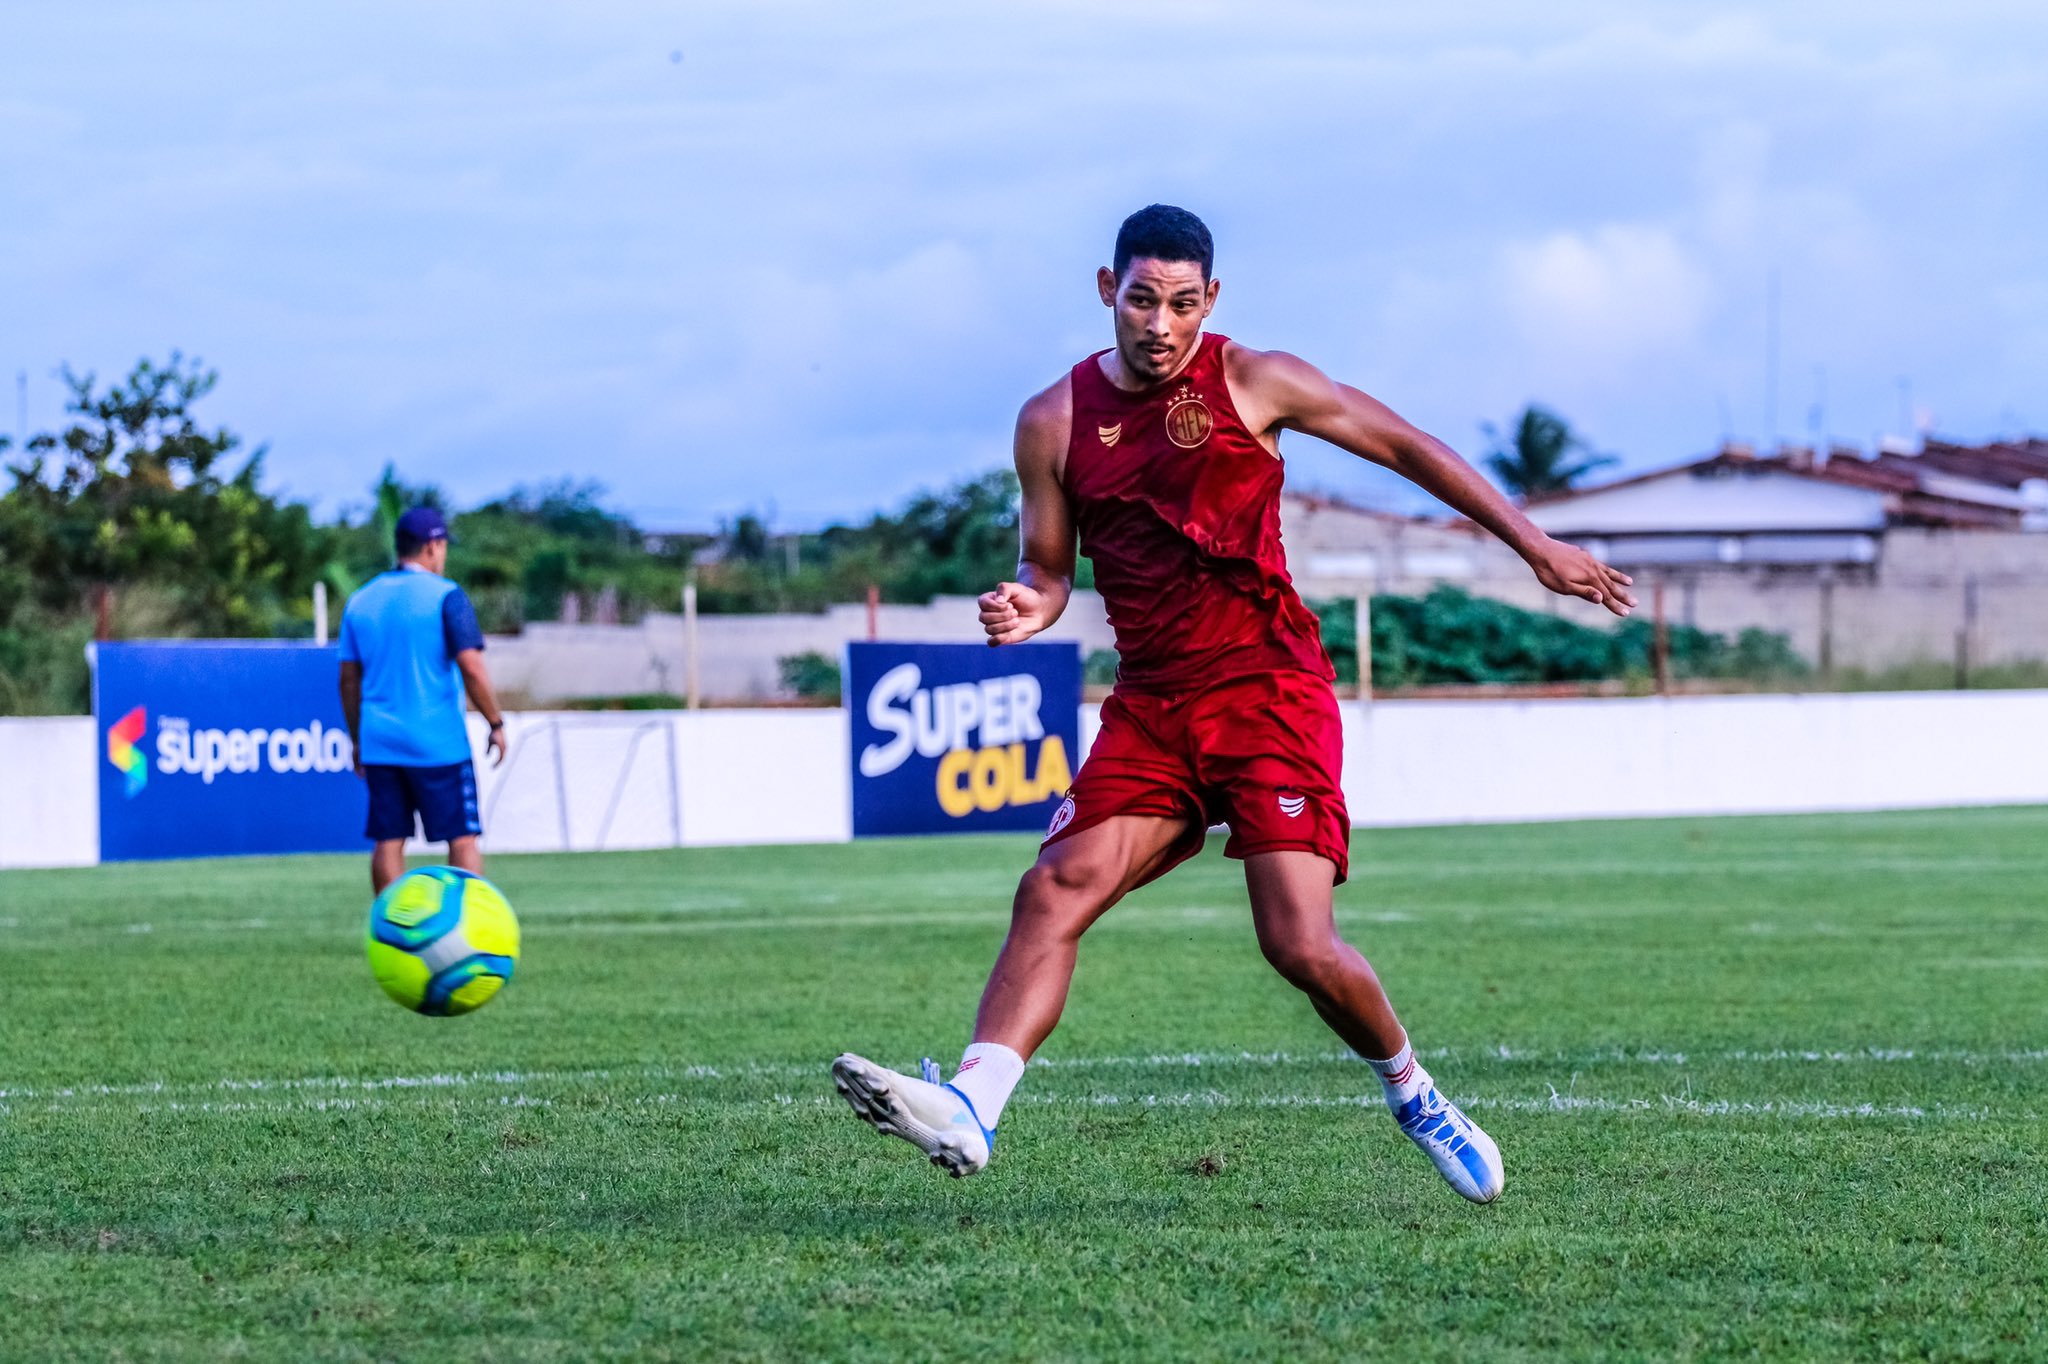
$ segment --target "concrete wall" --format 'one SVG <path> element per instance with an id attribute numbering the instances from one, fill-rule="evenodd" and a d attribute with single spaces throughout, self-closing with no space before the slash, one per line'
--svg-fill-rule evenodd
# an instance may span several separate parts
<path id="1" fill-rule="evenodd" d="M 1972 665 L 2048 661 L 2048 533 L 1896 529 L 1883 532 L 1875 565 L 1834 569 L 1746 567 L 1632 569 L 1645 610 L 1655 583 L 1664 581 L 1670 620 L 1729 636 L 1751 627 L 1785 634 L 1802 657 L 1818 665 L 1825 643 L 1834 667 L 1880 670 L 1896 665 L 1955 659 L 1959 632 L 1966 631 Z M 1309 598 L 1352 597 L 1363 591 L 1421 594 L 1443 580 L 1480 595 L 1601 628 L 1614 623 L 1604 609 L 1547 593 L 1512 552 L 1490 539 L 1439 531 L 1429 536 L 1384 525 L 1385 519 L 1339 509 L 1296 518 L 1285 530 L 1298 583 Z"/>
<path id="2" fill-rule="evenodd" d="M 96 726 L 90 717 L 0 719 L 0 867 L 91 865 L 97 862 L 99 845 Z"/>
<path id="3" fill-rule="evenodd" d="M 491 636 L 487 642 L 487 657 L 497 687 L 536 704 L 582 697 L 661 692 L 686 695 L 689 657 L 682 615 L 654 613 L 635 626 L 533 623 L 517 636 Z M 866 605 L 853 603 L 813 614 L 699 615 L 699 683 L 706 702 L 730 704 L 789 698 L 778 677 L 781 657 L 816 651 L 836 660 L 847 642 L 868 638 Z M 882 605 L 878 610 L 878 635 L 882 639 L 922 642 L 974 642 L 983 638 L 972 597 L 942 597 L 925 606 Z M 1077 641 L 1087 650 L 1113 647 L 1114 638 L 1098 594 L 1078 591 L 1048 639 Z"/>
<path id="4" fill-rule="evenodd" d="M 1345 703 L 1345 790 L 1355 824 L 1367 826 L 2047 803 L 2048 691 L 1572 700 Z M 510 716 L 513 757 L 503 769 L 479 768 L 487 849 L 498 852 L 836 841 L 850 837 L 849 726 L 844 711 L 782 711 L 520 714 Z M 100 764 L 91 720 L 0 722 L 0 865 L 80 865 L 97 859 L 96 782 Z M 1094 706 L 1081 714 L 1084 750 L 1097 730 Z"/>
<path id="5" fill-rule="evenodd" d="M 1671 621 L 1731 636 L 1751 627 L 1784 634 L 1810 663 L 1870 669 L 1955 658 L 1959 632 L 1967 630 L 1972 665 L 2048 660 L 2048 533 L 1898 529 L 1881 532 L 1875 564 L 1831 569 L 1740 566 L 1643 569 L 1634 573 L 1646 608 L 1655 582 L 1664 581 Z M 1422 594 L 1447 581 L 1478 594 L 1603 628 L 1614 622 L 1603 609 L 1545 592 L 1518 557 L 1491 537 L 1466 528 L 1367 511 L 1325 499 L 1291 495 L 1282 502 L 1282 531 L 1297 586 L 1310 599 L 1354 597 L 1362 593 Z M 533 706 L 576 697 L 649 692 L 685 693 L 689 659 L 680 615 L 656 614 L 635 626 L 534 624 L 519 636 L 490 639 L 490 662 L 500 687 Z M 728 705 L 787 698 L 777 671 L 780 657 L 814 651 L 836 658 L 847 641 L 866 637 L 866 608 L 855 603 L 816 614 L 700 616 L 699 678 L 705 700 Z M 981 637 L 971 597 L 947 597 L 922 607 L 882 606 L 878 628 L 883 639 L 970 641 Z M 1075 639 L 1088 651 L 1114 647 L 1099 595 L 1079 592 L 1052 637 Z M 1860 492 L 1793 479 L 1828 495 Z"/>

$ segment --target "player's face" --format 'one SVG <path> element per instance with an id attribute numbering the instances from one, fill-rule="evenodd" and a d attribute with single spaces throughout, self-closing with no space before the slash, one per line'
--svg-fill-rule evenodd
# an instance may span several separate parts
<path id="1" fill-rule="evenodd" d="M 1118 352 L 1127 373 L 1146 382 L 1160 382 L 1176 374 L 1189 360 L 1199 340 L 1202 324 L 1213 308 L 1220 282 L 1204 279 L 1200 263 L 1140 257 L 1131 261 L 1120 280 L 1108 267 L 1098 271 L 1098 286 L 1103 303 L 1112 309 Z"/>

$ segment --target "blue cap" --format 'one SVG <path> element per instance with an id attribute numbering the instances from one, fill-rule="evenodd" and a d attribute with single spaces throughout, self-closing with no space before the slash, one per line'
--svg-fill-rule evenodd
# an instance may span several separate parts
<path id="1" fill-rule="evenodd" d="M 410 555 L 435 539 L 446 540 L 450 538 L 447 524 L 440 510 L 429 506 L 420 506 L 406 511 L 398 518 L 395 534 L 395 548 L 400 555 Z"/>

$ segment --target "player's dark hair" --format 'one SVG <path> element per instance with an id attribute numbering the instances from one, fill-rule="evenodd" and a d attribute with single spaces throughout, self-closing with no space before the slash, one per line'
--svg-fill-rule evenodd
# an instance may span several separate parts
<path id="1" fill-rule="evenodd" d="M 1200 263 L 1205 283 L 1211 277 L 1214 255 L 1213 240 L 1207 227 L 1196 215 L 1175 205 L 1152 204 L 1132 214 L 1124 220 L 1117 234 L 1113 258 L 1113 271 L 1120 280 L 1133 259 L 1142 258 Z"/>
<path id="2" fill-rule="evenodd" d="M 394 535 L 396 558 L 401 561 L 409 560 L 418 556 L 429 542 L 404 530 L 397 530 Z"/>

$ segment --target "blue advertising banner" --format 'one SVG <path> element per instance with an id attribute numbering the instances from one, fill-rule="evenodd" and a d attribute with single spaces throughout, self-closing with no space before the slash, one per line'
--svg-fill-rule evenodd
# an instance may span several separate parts
<path id="1" fill-rule="evenodd" d="M 102 643 L 94 647 L 94 711 L 102 739 L 99 793 L 102 861 L 365 850 L 366 789 L 353 772 L 353 754 L 337 692 L 338 651 L 333 647 L 277 643 Z"/>
<path id="2" fill-rule="evenodd" d="M 849 643 L 844 677 L 852 731 L 853 832 L 857 836 L 1045 829 L 1069 787 L 1079 745 L 1081 657 L 1075 644 L 1025 644 L 994 649 L 981 645 L 875 643 Z"/>

